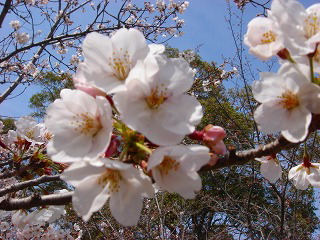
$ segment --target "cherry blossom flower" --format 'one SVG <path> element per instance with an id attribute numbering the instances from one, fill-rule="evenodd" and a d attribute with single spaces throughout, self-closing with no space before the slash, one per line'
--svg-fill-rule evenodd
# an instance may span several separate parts
<path id="1" fill-rule="evenodd" d="M 87 35 L 83 43 L 83 53 L 85 57 L 85 61 L 78 66 L 83 77 L 89 80 L 94 79 L 94 82 L 97 87 L 102 89 L 107 93 L 113 93 L 123 89 L 126 80 L 131 70 L 139 59 L 144 59 L 150 50 L 142 33 L 135 29 L 126 29 L 124 28 L 117 31 L 111 38 L 94 32 Z"/>
<path id="2" fill-rule="evenodd" d="M 29 34 L 28 34 L 24 32 L 22 33 L 16 32 L 14 35 L 16 39 L 16 41 L 20 44 L 24 44 L 28 42 L 30 38 Z"/>
<path id="3" fill-rule="evenodd" d="M 19 210 L 17 211 L 12 216 L 12 224 L 16 227 L 21 229 L 25 228 L 26 225 L 32 223 L 32 222 L 34 219 L 34 218 L 39 211 L 40 210 L 36 210 L 28 214 L 27 213 L 26 211 Z"/>
<path id="4" fill-rule="evenodd" d="M 154 191 L 149 177 L 145 175 L 142 171 L 134 167 L 133 165 L 107 159 L 100 159 L 100 166 L 96 165 L 94 166 L 85 161 L 76 162 L 74 163 L 62 173 L 61 178 L 71 185 L 75 186 L 75 190 L 72 198 L 73 208 L 82 217 L 84 221 L 88 221 L 92 214 L 102 208 L 106 201 L 110 198 L 110 209 L 112 214 L 119 223 L 125 226 L 128 226 L 137 224 L 142 208 L 142 203 L 143 197 L 153 197 Z"/>
<path id="5" fill-rule="evenodd" d="M 315 187 L 320 188 L 320 163 L 311 163 L 307 164 L 303 163 L 290 169 L 288 176 L 289 180 L 292 180 L 296 188 L 303 190 L 307 189 L 309 185 L 310 184 Z"/>
<path id="6" fill-rule="evenodd" d="M 73 78 L 74 85 L 76 89 L 86 92 L 86 93 L 95 97 L 96 96 L 106 96 L 106 94 L 103 90 L 98 88 L 94 83 L 92 80 L 86 78 L 83 72 L 83 68 L 78 68 L 77 73 Z"/>
<path id="7" fill-rule="evenodd" d="M 19 21 L 17 20 L 12 20 L 14 21 L 10 21 L 10 27 L 14 28 L 16 30 L 20 29 L 21 26 Z"/>
<path id="8" fill-rule="evenodd" d="M 284 36 L 284 44 L 288 49 L 292 55 L 305 55 L 314 52 L 316 48 L 316 46 L 320 41 L 320 4 L 315 4 L 306 9 L 305 10 L 304 6 L 295 0 L 274 0 L 271 5 L 271 9 L 272 15 L 277 22 Z"/>
<path id="9" fill-rule="evenodd" d="M 258 161 L 262 163 L 261 164 L 260 171 L 263 177 L 267 179 L 272 183 L 274 183 L 279 179 L 281 178 L 282 172 L 281 166 L 276 156 L 266 156 L 261 158 L 256 158 L 254 159 Z"/>
<path id="10" fill-rule="evenodd" d="M 271 57 L 276 55 L 278 52 L 284 48 L 282 35 L 278 28 L 277 23 L 268 18 L 264 17 L 256 17 L 249 22 L 247 32 L 244 37 L 244 43 L 250 48 L 249 52 L 263 60 L 267 60 Z"/>
<path id="11" fill-rule="evenodd" d="M 95 98 L 79 90 L 75 90 L 63 89 L 60 94 L 62 99 L 58 99 L 48 107 L 45 119 L 45 124 L 50 132 L 54 135 L 47 145 L 47 151 L 54 161 L 59 162 L 71 162 L 83 159 L 91 159 L 106 151 L 110 141 L 112 129 L 112 124 L 111 120 L 112 114 L 110 104 L 106 98 L 99 96 Z"/>
<path id="12" fill-rule="evenodd" d="M 307 73 L 308 69 L 306 66 L 288 63 L 282 65 L 277 74 L 271 73 L 261 73 L 261 81 L 255 81 L 253 84 L 253 93 L 256 100 L 262 103 L 256 110 L 254 114 L 255 121 L 259 124 L 261 131 L 269 134 L 281 131 L 282 135 L 290 142 L 296 142 L 303 141 L 306 137 L 308 133 L 308 128 L 310 124 L 312 116 L 311 113 L 320 113 L 320 87 L 310 82 Z"/>
<path id="13" fill-rule="evenodd" d="M 137 63 L 136 67 L 132 69 L 130 76 L 127 80 L 125 89 L 115 94 L 113 100 L 120 114 L 121 119 L 131 128 L 142 133 L 152 142 L 158 145 L 164 146 L 177 144 L 183 139 L 185 135 L 193 132 L 195 128 L 194 126 L 200 123 L 203 114 L 201 105 L 195 98 L 185 93 L 191 88 L 193 81 L 193 72 L 186 61 L 181 58 L 173 59 L 169 59 L 161 55 L 149 55 L 144 62 L 140 61 Z"/>
<path id="14" fill-rule="evenodd" d="M 43 139 L 42 138 L 42 133 L 45 127 L 42 123 L 38 124 L 34 118 L 30 116 L 23 116 L 25 117 L 20 117 L 16 122 L 15 120 L 16 131 L 12 130 L 9 131 L 9 141 L 12 142 L 17 140 L 17 137 L 21 137 L 34 144 L 40 144 L 44 143 Z"/>
<path id="15" fill-rule="evenodd" d="M 65 207 L 66 206 L 50 206 L 47 208 L 41 209 L 41 210 L 37 212 L 37 213 L 34 217 L 34 221 L 33 219 L 32 224 L 43 226 L 46 222 L 48 223 L 52 223 L 61 217 L 61 216 L 66 214 Z M 30 225 L 30 222 L 29 223 Z"/>
<path id="16" fill-rule="evenodd" d="M 191 199 L 196 196 L 196 192 L 200 191 L 202 186 L 200 177 L 197 172 L 201 167 L 210 161 L 209 149 L 206 147 L 198 145 L 190 145 L 188 146 L 181 145 L 177 146 L 160 147 L 154 150 L 148 161 L 148 170 L 152 170 L 153 177 L 160 188 L 169 192 L 170 193 L 177 193 L 186 199 Z"/>

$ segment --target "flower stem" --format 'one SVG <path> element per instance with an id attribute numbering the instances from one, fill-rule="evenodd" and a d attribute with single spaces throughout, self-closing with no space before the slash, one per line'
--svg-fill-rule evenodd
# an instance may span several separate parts
<path id="1" fill-rule="evenodd" d="M 145 145 L 138 142 L 135 143 L 137 147 L 151 155 L 152 151 L 152 150 L 145 146 Z"/>
<path id="2" fill-rule="evenodd" d="M 313 58 L 311 57 L 309 57 L 310 70 L 311 80 L 312 83 L 316 83 L 316 80 L 314 76 L 314 71 Z"/>

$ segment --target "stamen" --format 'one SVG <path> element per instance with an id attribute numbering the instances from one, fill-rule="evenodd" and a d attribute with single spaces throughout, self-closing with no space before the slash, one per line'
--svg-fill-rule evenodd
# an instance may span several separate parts
<path id="1" fill-rule="evenodd" d="M 128 51 L 122 52 L 123 50 L 124 49 L 120 48 L 120 51 L 116 53 L 117 52 L 113 52 L 113 57 L 111 58 L 110 56 L 108 65 L 113 69 L 113 76 L 117 78 L 118 80 L 123 81 L 127 78 L 129 73 L 131 69 L 131 64 L 130 57 L 128 53 Z"/>
<path id="2" fill-rule="evenodd" d="M 299 100 L 296 94 L 295 94 L 288 90 L 287 90 L 282 94 L 281 99 L 279 103 L 284 108 L 291 110 L 299 106 Z"/>
<path id="3" fill-rule="evenodd" d="M 317 20 L 319 20 L 315 13 L 311 14 L 313 15 L 309 15 L 305 21 L 305 36 L 308 40 L 310 38 L 319 32 L 320 28 L 320 22 Z"/>
<path id="4" fill-rule="evenodd" d="M 162 175 L 167 175 L 171 170 L 176 171 L 179 169 L 180 165 L 180 163 L 168 156 L 164 156 L 164 158 L 161 164 L 157 167 Z"/>
<path id="5" fill-rule="evenodd" d="M 119 181 L 123 178 L 122 177 L 119 171 L 111 169 L 106 169 L 106 171 L 98 180 L 98 184 L 103 186 L 103 187 L 108 184 L 109 184 L 108 188 L 109 192 L 109 194 L 113 192 L 118 192 L 120 187 L 119 185 Z"/>
<path id="6" fill-rule="evenodd" d="M 271 31 L 265 32 L 262 36 L 262 37 L 260 41 L 261 41 L 261 44 L 266 44 L 276 41 L 276 34 L 270 30 Z"/>
<path id="7" fill-rule="evenodd" d="M 147 97 L 146 96 L 146 101 L 149 107 L 149 108 L 153 109 L 157 109 L 160 105 L 164 103 L 167 98 L 167 96 L 166 92 L 162 91 L 159 91 L 158 85 L 157 87 L 151 90 L 151 94 Z M 165 90 L 167 90 L 166 87 Z"/>
<path id="8" fill-rule="evenodd" d="M 87 111 L 86 113 L 77 114 L 73 117 L 75 120 L 76 121 L 70 123 L 74 125 L 75 125 L 75 130 L 81 133 L 81 134 L 90 135 L 93 137 L 102 129 L 102 126 L 100 122 L 97 118 L 90 115 L 89 114 Z"/>

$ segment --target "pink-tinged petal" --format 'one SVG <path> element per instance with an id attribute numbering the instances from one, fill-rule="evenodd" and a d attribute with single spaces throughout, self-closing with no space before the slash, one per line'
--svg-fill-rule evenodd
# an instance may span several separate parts
<path id="1" fill-rule="evenodd" d="M 110 196 L 108 185 L 105 187 L 103 183 L 99 184 L 98 182 L 101 174 L 91 175 L 85 178 L 80 182 L 76 188 L 72 197 L 72 201 L 73 207 L 77 214 L 82 217 L 85 222 L 87 222 L 93 213 L 101 209 L 106 202 Z"/>
<path id="2" fill-rule="evenodd" d="M 219 156 L 216 154 L 212 154 L 209 162 L 208 163 L 209 166 L 214 166 L 218 161 L 219 160 Z"/>
<path id="3" fill-rule="evenodd" d="M 73 81 L 76 89 L 80 90 L 94 97 L 97 96 L 106 96 L 106 94 L 103 90 L 98 88 L 91 79 L 87 79 L 85 74 L 84 72 L 88 66 L 87 65 L 86 63 L 82 63 L 78 66 L 76 74 L 73 78 Z"/>
<path id="4" fill-rule="evenodd" d="M 268 160 L 268 162 L 264 163 L 262 163 L 260 170 L 262 175 L 272 183 L 274 183 L 279 179 L 281 178 L 282 172 L 281 166 L 275 162 L 275 161 L 271 159 L 272 160 Z"/>
<path id="5" fill-rule="evenodd" d="M 216 153 L 221 155 L 225 155 L 227 153 L 227 149 L 226 146 L 223 141 L 218 141 L 215 145 L 210 148 Z"/>
<path id="6" fill-rule="evenodd" d="M 209 128 L 210 125 L 209 125 L 203 130 L 205 130 L 203 136 L 204 140 L 209 140 L 215 142 L 217 142 L 224 139 L 226 137 L 226 133 L 224 129 L 222 127 L 218 126 L 213 126 Z"/>

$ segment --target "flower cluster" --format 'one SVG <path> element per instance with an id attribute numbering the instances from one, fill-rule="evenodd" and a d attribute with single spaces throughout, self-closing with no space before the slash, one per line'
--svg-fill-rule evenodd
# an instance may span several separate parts
<path id="1" fill-rule="evenodd" d="M 266 60 L 273 56 L 279 56 L 281 59 L 281 65 L 278 73 L 260 73 L 261 80 L 253 83 L 252 91 L 255 99 L 262 104 L 256 109 L 254 116 L 255 120 L 258 124 L 260 130 L 268 134 L 281 133 L 287 140 L 294 143 L 298 143 L 306 140 L 309 133 L 309 127 L 311 123 L 313 114 L 320 114 L 320 91 L 319 82 L 316 77 L 319 72 L 319 51 L 318 46 L 320 42 L 320 4 L 315 4 L 306 9 L 297 0 L 273 0 L 271 8 L 268 12 L 268 17 L 255 17 L 248 25 L 248 30 L 244 38 L 245 44 L 250 48 L 250 52 L 261 59 Z M 289 171 L 289 177 L 298 188 L 303 189 L 307 188 L 309 182 L 314 186 L 319 186 L 319 169 L 318 164 L 312 164 L 309 162 L 293 168 Z M 276 158 L 270 156 L 258 160 L 262 162 L 261 170 L 263 175 L 271 181 L 269 182 L 275 182 L 281 175 L 281 169 L 277 161 L 271 161 Z"/>
<path id="2" fill-rule="evenodd" d="M 61 97 L 48 107 L 45 123 L 48 130 L 53 136 L 47 146 L 47 150 L 53 161 L 70 164 L 60 177 L 75 188 L 72 200 L 74 210 L 86 221 L 109 200 L 111 213 L 120 224 L 128 226 L 138 223 L 144 197 L 151 198 L 154 194 L 151 177 L 161 189 L 177 193 L 187 199 L 195 197 L 195 193 L 201 190 L 201 180 L 197 171 L 211 160 L 208 147 L 197 145 L 179 145 L 185 136 L 194 132 L 196 125 L 200 123 L 203 115 L 201 104 L 194 97 L 186 94 L 193 84 L 194 73 L 187 61 L 182 58 L 167 58 L 164 54 L 164 45 L 148 44 L 142 33 L 135 29 L 119 29 L 111 38 L 97 33 L 89 33 L 83 43 L 82 49 L 85 60 L 79 65 L 74 79 L 76 90 L 65 89 L 61 91 Z M 226 154 L 224 150 L 218 154 Z"/>

